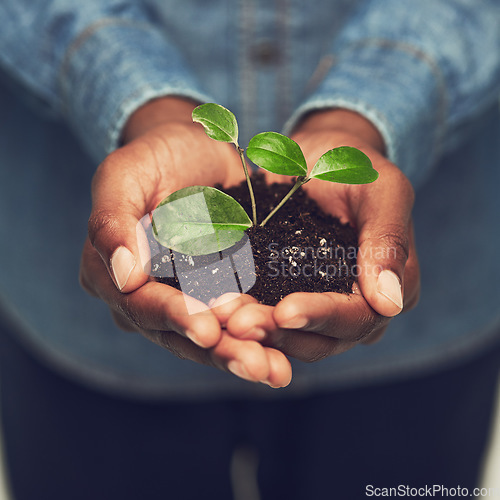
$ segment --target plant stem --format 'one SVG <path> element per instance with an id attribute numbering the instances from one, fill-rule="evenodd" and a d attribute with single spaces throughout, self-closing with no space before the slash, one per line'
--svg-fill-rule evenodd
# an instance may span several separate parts
<path id="1" fill-rule="evenodd" d="M 269 220 L 286 202 L 301 186 L 310 180 L 310 177 L 298 176 L 296 182 L 289 192 L 288 192 L 280 202 L 269 214 L 261 223 L 260 226 L 263 227 Z"/>
<path id="2" fill-rule="evenodd" d="M 252 217 L 254 226 L 257 226 L 257 221 L 256 204 L 253 190 L 248 170 L 244 155 L 244 149 L 237 145 L 236 145 L 242 164 L 246 178 L 250 196 L 252 208 Z"/>

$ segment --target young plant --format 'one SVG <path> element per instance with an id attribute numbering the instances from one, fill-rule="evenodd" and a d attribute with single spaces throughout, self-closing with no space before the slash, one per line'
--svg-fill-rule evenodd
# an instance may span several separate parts
<path id="1" fill-rule="evenodd" d="M 215 188 L 206 186 L 193 186 L 181 189 L 173 193 L 163 200 L 154 211 L 152 220 L 155 237 L 161 244 L 179 252 L 190 255 L 202 255 L 224 250 L 238 242 L 243 236 L 243 232 L 257 223 L 256 203 L 245 158 L 245 150 L 238 145 L 238 125 L 234 114 L 220 105 L 209 103 L 196 107 L 192 114 L 194 122 L 200 123 L 209 137 L 215 140 L 234 144 L 240 156 L 248 187 L 252 206 L 252 221 L 239 203 L 230 196 Z M 246 152 L 248 158 L 259 167 L 274 173 L 296 177 L 296 182 L 288 193 L 259 225 L 263 227 L 301 185 L 314 178 L 331 182 L 350 184 L 363 184 L 375 181 L 378 177 L 378 172 L 374 169 L 368 157 L 356 148 L 345 146 L 332 149 L 323 154 L 308 174 L 306 161 L 298 144 L 290 138 L 275 132 L 263 132 L 250 139 Z"/>

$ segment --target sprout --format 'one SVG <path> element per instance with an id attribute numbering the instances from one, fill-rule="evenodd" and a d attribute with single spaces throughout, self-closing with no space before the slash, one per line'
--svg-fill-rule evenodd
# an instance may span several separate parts
<path id="1" fill-rule="evenodd" d="M 153 228 L 156 239 L 165 246 L 189 255 L 202 255 L 224 250 L 238 242 L 243 236 L 243 232 L 253 225 L 257 225 L 256 204 L 251 182 L 245 158 L 245 150 L 238 145 L 238 125 L 234 114 L 220 105 L 209 103 L 196 107 L 192 113 L 193 121 L 201 124 L 209 137 L 215 140 L 234 144 L 239 154 L 245 174 L 252 206 L 252 221 L 239 203 L 230 196 L 214 188 L 205 186 L 191 186 L 176 191 L 162 201 L 153 213 Z M 259 167 L 274 173 L 296 177 L 296 181 L 292 188 L 259 225 L 264 226 L 275 213 L 281 208 L 297 189 L 313 178 L 333 182 L 348 184 L 362 184 L 374 182 L 378 177 L 378 172 L 373 167 L 369 158 L 357 148 L 345 146 L 332 149 L 323 154 L 308 175 L 306 160 L 298 144 L 290 138 L 275 132 L 265 132 L 255 135 L 250 141 L 246 153 L 249 159 Z"/>

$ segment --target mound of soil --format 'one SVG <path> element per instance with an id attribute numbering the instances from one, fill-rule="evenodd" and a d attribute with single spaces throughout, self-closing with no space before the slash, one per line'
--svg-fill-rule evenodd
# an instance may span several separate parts
<path id="1" fill-rule="evenodd" d="M 199 257 L 187 256 L 162 247 L 151 261 L 151 273 L 157 280 L 179 289 L 206 303 L 224 293 L 240 291 L 252 295 L 262 304 L 275 305 L 288 294 L 299 291 L 352 293 L 352 287 L 356 279 L 357 230 L 321 210 L 315 201 L 308 197 L 305 190 L 299 189 L 264 227 L 252 227 L 246 232 L 247 236 L 229 250 Z M 294 182 L 267 185 L 262 174 L 258 173 L 251 178 L 260 220 L 270 212 L 290 189 Z M 251 211 L 247 186 L 244 182 L 224 191 L 239 201 L 250 215 Z M 151 233 L 150 243 L 158 247 Z"/>

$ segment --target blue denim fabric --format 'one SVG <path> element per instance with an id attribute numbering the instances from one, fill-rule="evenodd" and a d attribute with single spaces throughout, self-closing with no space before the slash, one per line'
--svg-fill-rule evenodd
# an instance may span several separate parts
<path id="1" fill-rule="evenodd" d="M 494 0 L 351 1 L 345 0 L 213 1 L 51 1 L 3 0 L 0 4 L 0 62 L 7 85 L 0 87 L 0 301 L 5 315 L 15 322 L 24 339 L 54 364 L 87 381 L 113 390 L 145 396 L 189 397 L 194 394 L 241 393 L 265 394 L 267 389 L 244 383 L 216 370 L 179 360 L 138 336 L 123 333 L 115 327 L 104 304 L 86 295 L 77 285 L 79 259 L 90 209 L 89 184 L 96 162 L 117 146 L 122 126 L 137 107 L 153 97 L 170 94 L 218 102 L 234 110 L 240 124 L 242 146 L 256 131 L 289 129 L 308 110 L 339 105 L 360 112 L 375 123 L 385 138 L 390 158 L 409 176 L 417 190 L 415 221 L 422 276 L 422 297 L 418 308 L 393 320 L 383 341 L 371 347 L 360 346 L 340 356 L 311 365 L 294 363 L 294 384 L 284 394 L 328 386 L 345 386 L 407 375 L 458 361 L 498 340 L 499 324 L 500 268 L 496 254 L 499 243 L 500 121 L 497 98 L 500 92 L 500 6 Z M 57 119 L 52 121 L 24 105 L 26 97 L 34 98 Z"/>
<path id="2" fill-rule="evenodd" d="M 500 44 L 500 4 L 496 2 L 475 2 L 466 0 L 438 1 L 389 0 L 361 2 L 362 6 L 333 41 L 330 47 L 333 64 L 331 69 L 315 91 L 299 108 L 288 124 L 287 129 L 304 113 L 327 105 L 351 109 L 365 115 L 375 124 L 385 139 L 389 158 L 400 167 L 415 185 L 422 181 L 443 153 L 453 148 L 463 137 L 461 125 L 468 119 L 479 115 L 498 97 L 500 76 L 499 56 Z"/>

